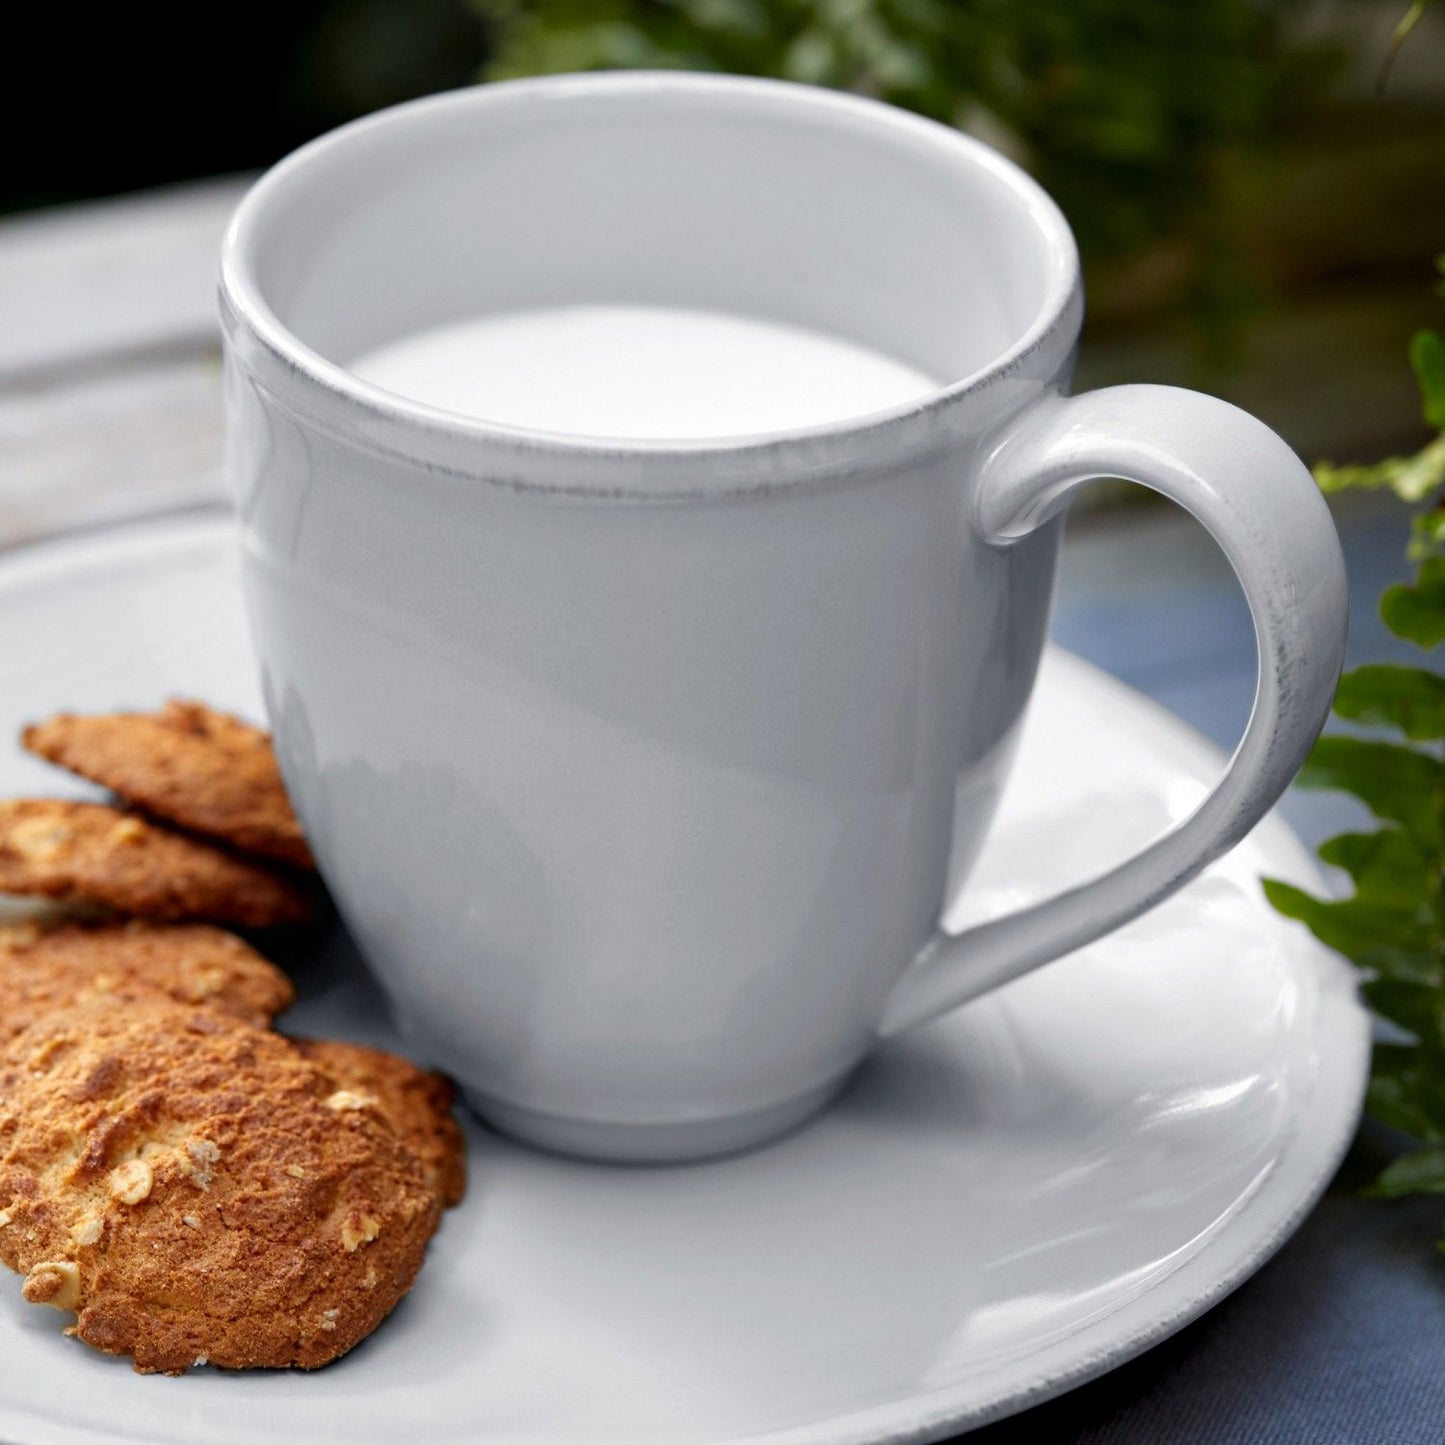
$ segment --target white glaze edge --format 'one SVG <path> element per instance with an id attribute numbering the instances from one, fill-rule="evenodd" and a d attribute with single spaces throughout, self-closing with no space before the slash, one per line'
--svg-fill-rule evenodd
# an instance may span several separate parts
<path id="1" fill-rule="evenodd" d="M 1037 387 L 1059 370 L 1073 346 L 1084 314 L 1077 248 L 1058 206 L 1032 178 L 996 151 L 955 129 L 867 98 L 773 80 L 697 73 L 632 71 L 544 77 L 495 83 L 413 100 L 350 123 L 305 145 L 270 170 L 247 192 L 222 242 L 220 316 L 232 356 L 276 404 L 340 439 L 423 466 L 430 471 L 520 490 L 613 501 L 659 501 L 755 494 L 857 473 L 871 464 L 938 445 L 993 412 L 1001 419 L 1017 408 L 1002 396 L 1008 382 L 1038 358 Z M 602 439 L 500 425 L 403 398 L 362 380 L 306 345 L 281 322 L 264 299 L 249 260 L 270 199 L 297 183 L 311 164 L 374 130 L 419 114 L 505 105 L 521 98 L 555 105 L 580 96 L 650 93 L 699 101 L 730 93 L 782 112 L 791 108 L 830 113 L 840 125 L 864 125 L 890 133 L 904 146 L 956 153 L 1012 189 L 1045 241 L 1052 272 L 1038 315 L 1010 347 L 985 366 L 922 399 L 830 425 L 750 435 L 668 441 Z M 488 459 L 484 472 L 471 469 L 464 458 L 480 446 Z"/>

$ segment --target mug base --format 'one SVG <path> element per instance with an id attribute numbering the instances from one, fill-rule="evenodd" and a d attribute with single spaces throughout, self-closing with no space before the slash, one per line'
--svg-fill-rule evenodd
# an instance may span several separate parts
<path id="1" fill-rule="evenodd" d="M 537 1111 L 463 1087 L 466 1104 L 489 1123 L 516 1140 L 552 1152 L 593 1162 L 639 1164 L 687 1163 L 736 1153 L 769 1141 L 803 1124 L 839 1092 L 850 1075 L 845 1073 L 806 1093 L 753 1111 L 721 1117 L 658 1123 L 632 1123 L 563 1116 Z"/>

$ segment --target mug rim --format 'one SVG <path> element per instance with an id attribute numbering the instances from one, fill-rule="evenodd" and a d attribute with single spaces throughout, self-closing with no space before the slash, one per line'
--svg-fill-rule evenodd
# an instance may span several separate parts
<path id="1" fill-rule="evenodd" d="M 220 257 L 219 302 L 226 350 L 276 404 L 333 437 L 424 465 L 428 471 L 499 483 L 511 489 L 652 500 L 691 495 L 763 491 L 858 470 L 883 457 L 896 461 L 960 433 L 960 420 L 1005 414 L 1014 408 L 997 395 L 1006 379 L 1024 373 L 1036 385 L 1063 366 L 1082 322 L 1083 303 L 1076 241 L 1060 209 L 1043 188 L 1014 163 L 984 143 L 951 127 L 877 100 L 819 87 L 763 78 L 676 71 L 617 71 L 543 76 L 480 84 L 390 106 L 322 134 L 274 164 L 246 192 L 227 226 Z M 254 266 L 253 248 L 268 224 L 270 204 L 315 165 L 368 134 L 408 125 L 441 113 L 618 94 L 733 95 L 834 114 L 840 119 L 890 131 L 902 144 L 963 159 L 1013 190 L 1044 246 L 1049 271 L 1043 300 L 1027 329 L 987 364 L 918 398 L 886 408 L 809 427 L 683 439 L 615 438 L 514 426 L 449 410 L 391 392 L 325 358 L 282 322 L 266 300 Z"/>

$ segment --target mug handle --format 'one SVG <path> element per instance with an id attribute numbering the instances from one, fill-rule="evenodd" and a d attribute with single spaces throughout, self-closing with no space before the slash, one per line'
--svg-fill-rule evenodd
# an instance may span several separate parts
<path id="1" fill-rule="evenodd" d="M 1329 512 L 1309 472 L 1281 438 L 1252 416 L 1217 398 L 1166 386 L 1127 385 L 1067 398 L 1053 395 L 1026 412 L 984 462 L 973 521 L 989 544 L 1008 547 L 1056 515 L 1078 484 L 1117 475 L 1150 487 L 1180 504 L 1205 526 L 1233 566 L 1250 606 L 1258 651 L 1258 680 L 1249 724 L 1219 783 L 1190 816 L 1132 858 L 1094 880 L 1035 905 L 954 935 L 938 930 L 896 982 L 878 1030 L 885 1037 L 923 1023 L 1111 932 L 1165 899 L 1242 839 L 1287 788 L 1324 724 L 1343 662 L 1347 595 L 1343 558 Z"/>

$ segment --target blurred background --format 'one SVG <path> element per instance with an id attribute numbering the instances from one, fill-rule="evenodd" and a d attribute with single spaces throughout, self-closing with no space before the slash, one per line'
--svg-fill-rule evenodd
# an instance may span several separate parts
<path id="1" fill-rule="evenodd" d="M 1423 438 L 1417 395 L 1401 357 L 1411 331 L 1432 321 L 1431 260 L 1445 233 L 1445 6 L 1429 6 L 1380 87 L 1390 39 L 1406 0 L 808 0 L 256 0 L 221 21 L 209 7 L 27 6 L 24 51 L 35 63 L 28 82 L 7 86 L 9 152 L 0 175 L 0 212 L 14 213 L 263 167 L 308 138 L 350 118 L 410 97 L 501 76 L 608 67 L 689 67 L 770 75 L 863 91 L 967 129 L 1024 163 L 1057 198 L 1074 226 L 1087 264 L 1090 306 L 1080 385 L 1144 379 L 1201 385 L 1258 412 L 1309 458 L 1364 459 L 1417 446 Z"/>

